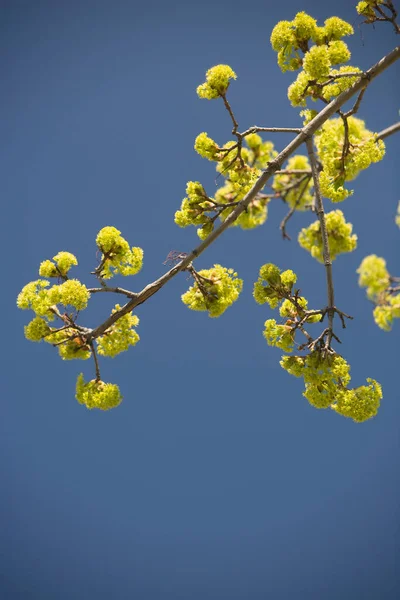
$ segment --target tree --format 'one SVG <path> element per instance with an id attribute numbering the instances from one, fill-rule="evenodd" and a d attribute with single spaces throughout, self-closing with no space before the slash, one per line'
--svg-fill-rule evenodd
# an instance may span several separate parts
<path id="1" fill-rule="evenodd" d="M 96 239 L 101 260 L 93 272 L 99 282 L 99 287 L 88 288 L 78 280 L 69 278 L 69 270 L 78 263 L 75 255 L 64 251 L 41 263 L 39 270 L 40 279 L 28 283 L 19 294 L 17 303 L 20 308 L 33 310 L 36 316 L 25 328 L 25 336 L 32 341 L 45 341 L 57 347 L 62 359 L 94 359 L 95 378 L 87 383 L 79 375 L 76 390 L 77 400 L 89 408 L 108 409 L 117 406 L 122 398 L 118 385 L 101 381 L 98 355 L 113 357 L 140 341 L 135 329 L 140 320 L 131 312 L 151 297 L 180 272 L 188 272 L 194 283 L 181 299 L 190 309 L 208 312 L 210 317 L 218 317 L 239 297 L 243 282 L 234 270 L 217 264 L 206 270 L 195 270 L 194 261 L 230 226 L 252 229 L 265 223 L 269 201 L 279 197 L 288 205 L 288 212 L 281 225 L 282 236 L 288 238 L 287 223 L 297 211 L 315 212 L 316 220 L 299 234 L 299 244 L 325 266 L 328 303 L 321 308 L 309 309 L 294 272 L 271 263 L 261 266 L 259 279 L 254 284 L 255 301 L 278 309 L 281 321 L 266 319 L 264 333 L 267 343 L 284 350 L 280 365 L 291 374 L 305 379 L 304 397 L 317 408 L 330 408 L 356 421 L 365 421 L 376 414 L 382 397 L 381 384 L 370 378 L 365 386 L 350 388 L 349 364 L 335 349 L 340 340 L 335 322 L 344 327 L 351 317 L 335 304 L 332 262 L 338 255 L 355 250 L 357 238 L 341 209 L 325 213 L 323 197 L 335 203 L 345 201 L 352 193 L 347 184 L 363 170 L 384 157 L 384 138 L 400 129 L 398 123 L 376 134 L 369 131 L 357 116 L 367 86 L 400 57 L 399 46 L 366 71 L 349 65 L 350 51 L 342 38 L 353 34 L 353 26 L 337 17 L 328 18 L 322 26 L 302 11 L 291 21 L 279 21 L 271 35 L 271 43 L 282 71 L 299 71 L 296 80 L 289 86 L 288 97 L 293 106 L 303 108 L 304 127 L 300 128 L 251 127 L 242 132 L 228 98 L 228 88 L 237 75 L 229 65 L 217 65 L 207 71 L 206 81 L 196 89 L 200 98 L 222 100 L 232 122 L 232 140 L 220 146 L 204 132 L 196 138 L 195 149 L 203 157 L 216 163 L 217 171 L 225 181 L 212 197 L 200 182 L 190 180 L 180 209 L 175 213 L 175 222 L 182 227 L 194 225 L 202 242 L 193 252 L 171 251 L 166 261 L 174 264 L 167 273 L 137 293 L 118 287 L 109 287 L 106 281 L 116 275 L 134 275 L 142 268 L 143 249 L 130 246 L 117 228 L 109 226 L 102 228 Z M 377 325 L 388 331 L 394 318 L 400 317 L 399 279 L 390 275 L 383 258 L 370 255 L 359 265 L 360 285 L 367 287 L 367 297 L 375 303 L 374 315 Z M 128 299 L 124 305 L 116 304 L 110 316 L 94 329 L 78 323 L 79 313 L 87 307 L 90 296 L 103 292 L 118 294 Z M 396 33 L 400 32 L 396 11 L 391 1 L 358 2 L 357 10 L 368 24 L 383 21 L 391 23 Z M 297 135 L 279 154 L 271 141 L 264 141 L 259 134 L 279 132 Z M 320 112 L 306 108 L 308 99 L 324 105 Z M 349 111 L 342 108 L 350 99 L 354 102 Z M 306 154 L 293 154 L 305 144 Z M 313 334 L 314 326 L 322 323 L 322 329 Z M 299 355 L 288 355 L 296 348 Z"/>

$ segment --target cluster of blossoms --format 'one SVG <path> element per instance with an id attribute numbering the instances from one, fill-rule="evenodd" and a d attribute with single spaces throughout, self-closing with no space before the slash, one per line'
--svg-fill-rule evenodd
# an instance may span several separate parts
<path id="1" fill-rule="evenodd" d="M 318 349 L 313 349 L 307 356 L 283 356 L 280 365 L 292 375 L 304 378 L 305 390 L 303 394 L 311 404 L 317 408 L 332 408 L 341 415 L 352 418 L 355 422 L 361 422 L 376 415 L 382 396 L 381 386 L 375 380 L 367 379 L 368 385 L 352 389 L 346 388 L 350 381 L 349 366 L 343 358 L 334 353 L 323 353 Z M 254 285 L 253 296 L 259 304 L 268 303 L 272 309 L 279 307 L 280 316 L 286 320 L 279 325 L 274 318 L 265 322 L 263 334 L 268 344 L 279 348 L 288 353 L 292 352 L 295 342 L 295 335 L 299 330 L 306 335 L 308 340 L 312 339 L 304 329 L 305 324 L 315 323 L 321 320 L 322 311 L 308 311 L 307 300 L 292 289 L 297 279 L 292 270 L 282 271 L 275 264 L 266 264 L 261 267 L 258 280 Z"/>
<path id="2" fill-rule="evenodd" d="M 197 234 L 201 239 L 205 239 L 213 230 L 216 219 L 225 220 L 252 187 L 260 175 L 262 169 L 277 155 L 271 142 L 264 142 L 258 134 L 248 134 L 245 139 L 246 147 L 242 147 L 238 154 L 238 145 L 232 141 L 226 143 L 222 148 L 204 132 L 198 135 L 195 142 L 195 149 L 204 158 L 217 162 L 216 170 L 225 177 L 225 182 L 215 193 L 214 197 L 208 197 L 201 183 L 191 181 L 187 183 L 186 196 L 182 201 L 180 209 L 175 214 L 175 223 L 182 228 L 193 225 L 198 227 Z M 267 208 L 268 198 L 260 195 L 251 202 L 246 210 L 235 221 L 232 225 L 247 229 L 252 229 L 264 223 L 267 217 Z"/>
<path id="3" fill-rule="evenodd" d="M 285 321 L 279 325 L 275 319 L 269 319 L 265 322 L 263 334 L 268 344 L 282 349 L 287 352 L 292 352 L 295 341 L 295 336 L 298 330 L 297 322 L 306 323 L 314 323 L 320 321 L 321 317 L 320 311 L 308 311 L 308 301 L 303 296 L 299 296 L 297 291 L 293 292 L 293 287 L 297 280 L 296 274 L 291 270 L 282 271 L 275 265 L 269 262 L 260 268 L 258 280 L 254 283 L 253 294 L 254 298 L 258 304 L 267 303 L 273 310 L 280 305 L 279 310 L 280 315 Z"/>
<path id="4" fill-rule="evenodd" d="M 377 138 L 375 134 L 366 129 L 364 121 L 354 117 L 348 117 L 347 122 L 348 130 L 346 134 L 343 120 L 340 118 L 327 120 L 315 136 L 315 143 L 323 169 L 320 175 L 320 185 L 322 194 L 334 202 L 341 202 L 353 193 L 344 187 L 345 181 L 353 180 L 361 171 L 367 169 L 371 164 L 383 159 L 385 152 L 385 145 L 383 141 Z M 343 152 L 343 145 L 347 145 L 347 151 Z"/>
<path id="5" fill-rule="evenodd" d="M 53 257 L 53 260 L 45 260 L 40 264 L 39 273 L 40 277 L 55 278 L 65 278 L 69 271 L 72 266 L 76 266 L 78 263 L 76 257 L 72 253 L 63 251 Z"/>
<path id="6" fill-rule="evenodd" d="M 119 274 L 124 276 L 133 275 L 139 272 L 142 267 L 143 261 L 143 250 L 138 247 L 134 247 L 130 248 L 129 243 L 121 236 L 121 232 L 113 226 L 107 226 L 100 230 L 96 238 L 96 242 L 97 246 L 102 253 L 100 276 L 104 279 L 110 279 L 114 274 Z"/>
<path id="7" fill-rule="evenodd" d="M 297 377 L 303 377 L 305 385 L 304 395 L 312 406 L 322 409 L 331 408 L 341 415 L 352 419 L 356 422 L 362 422 L 371 418 L 377 414 L 382 396 L 382 390 L 380 384 L 373 379 L 367 378 L 368 385 L 350 389 L 347 387 L 351 378 L 349 373 L 350 367 L 343 357 L 336 354 L 323 357 L 319 351 L 314 351 L 306 356 L 283 356 L 280 364 L 288 373 Z"/>
<path id="8" fill-rule="evenodd" d="M 368 23 L 372 23 L 376 20 L 376 16 L 375 9 L 380 5 L 384 3 L 384 0 L 364 0 L 357 3 L 356 9 L 359 15 L 365 16 Z"/>
<path id="9" fill-rule="evenodd" d="M 311 207 L 313 203 L 313 195 L 312 191 L 313 185 L 308 157 L 301 155 L 295 155 L 290 157 L 285 168 L 287 170 L 309 170 L 311 175 L 297 174 L 279 174 L 274 177 L 272 188 L 277 192 L 283 192 L 285 201 L 290 208 L 295 208 L 296 210 L 303 211 Z"/>
<path id="10" fill-rule="evenodd" d="M 211 268 L 197 272 L 192 271 L 195 281 L 188 291 L 182 295 L 181 299 L 191 310 L 202 311 L 208 311 L 210 317 L 219 317 L 230 306 L 237 300 L 243 286 L 243 280 L 239 279 L 237 274 L 233 269 L 229 269 L 217 264 Z"/>
<path id="11" fill-rule="evenodd" d="M 78 377 L 76 387 L 76 398 L 80 404 L 84 405 L 89 409 L 96 408 L 102 410 L 108 410 L 117 406 L 121 403 L 122 397 L 118 385 L 104 382 L 100 380 L 92 380 L 86 384 L 82 373 Z"/>
<path id="12" fill-rule="evenodd" d="M 335 210 L 325 215 L 325 220 L 329 243 L 330 258 L 334 260 L 337 255 L 353 251 L 357 245 L 357 235 L 352 233 L 352 224 L 345 221 L 343 212 L 339 210 Z M 323 250 L 323 246 L 320 221 L 318 220 L 309 226 L 301 230 L 298 237 L 299 245 L 306 250 L 315 258 L 320 262 L 324 261 Z"/>
<path id="13" fill-rule="evenodd" d="M 331 65 L 346 62 L 350 57 L 350 53 L 345 43 L 340 38 L 353 34 L 354 30 L 350 24 L 337 17 L 332 17 L 326 20 L 323 27 L 317 25 L 317 21 L 305 12 L 299 12 L 292 21 L 279 21 L 273 30 L 270 39 L 273 50 L 278 53 L 278 64 L 283 72 L 288 71 L 295 71 L 303 67 L 313 80 L 327 74 Z M 314 44 L 310 49 L 310 41 Z M 304 60 L 301 54 L 305 55 Z"/>
<path id="14" fill-rule="evenodd" d="M 134 329 L 139 323 L 139 318 L 135 315 L 129 313 L 119 318 L 104 334 L 98 337 L 96 341 L 97 343 L 98 354 L 105 356 L 114 357 L 122 352 L 127 351 L 130 346 L 134 346 L 139 342 L 140 338 L 136 331 Z M 119 311 L 122 307 L 117 303 L 112 311 L 112 314 Z"/>
<path id="15" fill-rule="evenodd" d="M 367 297 L 376 305 L 373 312 L 373 316 L 376 324 L 385 331 L 390 331 L 393 323 L 393 319 L 400 318 L 400 286 L 391 288 L 392 279 L 386 267 L 386 260 L 375 255 L 369 255 L 363 259 L 357 271 L 359 274 L 359 285 L 366 288 Z"/>
<path id="16" fill-rule="evenodd" d="M 341 38 L 354 33 L 353 27 L 348 23 L 337 17 L 332 17 L 326 20 L 323 27 L 317 25 L 317 21 L 305 12 L 299 12 L 292 21 L 281 21 L 273 29 L 270 40 L 272 47 L 278 54 L 278 64 L 283 72 L 288 70 L 296 71 L 302 68 L 295 81 L 288 89 L 288 98 L 293 106 L 306 106 L 306 97 L 310 97 L 314 100 L 321 98 L 328 101 L 350 87 L 358 79 L 358 75 L 350 76 L 355 73 L 362 73 L 358 68 L 347 66 L 342 66 L 338 69 L 332 69 L 332 66 L 348 62 L 351 56 L 348 46 Z M 348 72 L 349 76 L 343 76 Z"/>
<path id="17" fill-rule="evenodd" d="M 80 311 L 86 308 L 90 295 L 88 290 L 85 285 L 75 279 L 70 279 L 60 284 L 54 285 L 48 289 L 50 282 L 44 279 L 40 279 L 26 284 L 19 294 L 17 300 L 17 306 L 22 309 L 32 309 L 36 316 L 45 317 L 51 321 L 54 319 L 54 313 L 51 308 L 58 304 L 68 307 L 68 306 Z"/>
<path id="18" fill-rule="evenodd" d="M 88 342 L 92 330 L 76 324 L 78 313 L 86 308 L 91 294 L 87 287 L 76 279 L 69 279 L 69 270 L 78 264 L 76 257 L 71 253 L 63 251 L 54 256 L 52 260 L 45 260 L 40 264 L 39 275 L 44 278 L 33 281 L 24 286 L 17 298 L 17 306 L 22 309 L 31 309 L 36 315 L 24 328 L 25 337 L 31 341 L 37 342 L 44 341 L 56 347 L 60 356 L 64 360 L 80 359 L 85 360 L 91 357 L 94 352 L 93 340 Z M 143 251 L 139 248 L 130 248 L 128 243 L 115 227 L 104 227 L 97 236 L 97 245 L 102 252 L 100 267 L 97 273 L 100 280 L 111 277 L 115 273 L 126 275 L 137 273 L 142 265 Z M 140 323 L 138 317 L 129 313 L 122 316 L 101 335 L 96 338 L 98 354 L 113 357 L 134 345 L 140 340 L 134 328 Z M 104 383 L 98 378 L 85 385 L 81 375 L 77 384 L 77 400 L 90 408 L 96 407 L 105 410 L 119 404 L 121 396 L 117 385 Z M 63 321 L 59 327 L 54 327 L 53 322 L 57 318 Z M 122 308 L 117 304 L 111 313 L 118 312 Z M 51 286 L 50 278 L 58 280 Z M 64 313 L 59 309 L 64 306 Z"/>
<path id="19" fill-rule="evenodd" d="M 231 79 L 236 79 L 237 77 L 236 73 L 227 65 L 220 64 L 209 69 L 206 74 L 206 82 L 197 87 L 197 93 L 199 97 L 211 100 L 225 95 Z"/>

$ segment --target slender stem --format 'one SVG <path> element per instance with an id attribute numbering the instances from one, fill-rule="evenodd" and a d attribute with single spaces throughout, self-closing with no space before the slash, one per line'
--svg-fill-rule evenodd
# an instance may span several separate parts
<path id="1" fill-rule="evenodd" d="M 323 250 L 323 256 L 326 273 L 328 306 L 327 304 L 328 322 L 329 331 L 327 335 L 326 347 L 329 348 L 331 340 L 333 327 L 334 307 L 334 292 L 332 270 L 332 262 L 329 249 L 329 242 L 326 224 L 325 215 L 319 181 L 319 174 L 317 166 L 317 161 L 313 146 L 312 138 L 311 137 L 306 140 L 307 149 L 310 161 L 313 179 L 316 202 L 316 212 L 320 222 Z"/>
<path id="2" fill-rule="evenodd" d="M 298 206 L 307 188 L 311 174 L 308 176 L 306 176 L 304 184 L 298 195 L 295 202 L 289 211 L 281 222 L 280 227 L 281 232 L 284 239 L 291 240 L 290 236 L 286 233 L 286 227 L 287 223 L 294 213 Z"/>
<path id="3" fill-rule="evenodd" d="M 136 298 L 137 294 L 134 292 L 129 291 L 119 287 L 112 287 L 104 286 L 106 287 L 98 288 L 88 288 L 88 292 L 92 294 L 104 292 L 109 292 L 126 295 L 127 297 L 132 298 Z"/>
<path id="4" fill-rule="evenodd" d="M 280 170 L 276 170 L 275 175 L 284 174 L 289 175 L 302 174 L 307 175 L 311 175 L 311 170 L 309 169 L 284 169 Z"/>
<path id="5" fill-rule="evenodd" d="M 300 128 L 290 128 L 268 127 L 262 127 L 254 126 L 249 128 L 239 135 L 242 137 L 245 137 L 250 134 L 259 132 L 284 133 L 299 133 L 303 130 Z"/>
<path id="6" fill-rule="evenodd" d="M 378 139 L 382 139 L 382 140 L 399 131 L 400 131 L 400 122 L 397 122 L 381 131 L 377 134 Z"/>
<path id="7" fill-rule="evenodd" d="M 91 349 L 93 358 L 94 359 L 96 376 L 96 382 L 102 381 L 101 380 L 101 376 L 100 372 L 98 359 L 95 348 L 92 340 L 90 343 L 89 341 L 89 345 Z"/>

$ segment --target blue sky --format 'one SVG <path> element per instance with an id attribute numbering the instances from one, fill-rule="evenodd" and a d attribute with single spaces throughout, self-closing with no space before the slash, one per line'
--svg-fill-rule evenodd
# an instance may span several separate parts
<path id="1" fill-rule="evenodd" d="M 356 318 L 342 335 L 341 351 L 351 364 L 354 386 L 372 377 L 383 383 L 384 397 L 378 417 L 361 425 L 310 406 L 302 394 L 302 383 L 279 368 L 280 351 L 267 346 L 262 336 L 263 322 L 273 316 L 268 307 L 255 305 L 251 292 L 260 265 L 270 261 L 297 272 L 301 289 L 313 306 L 325 306 L 324 269 L 294 242 L 299 229 L 311 222 L 310 214 L 299 215 L 288 225 L 293 242 L 282 241 L 278 224 L 286 212 L 280 202 L 271 206 L 267 224 L 253 231 L 229 230 L 196 261 L 198 270 L 219 263 L 237 270 L 245 284 L 239 300 L 219 320 L 187 310 L 179 298 L 190 284 L 183 273 L 138 310 L 140 344 L 120 357 L 102 361 L 102 379 L 119 383 L 125 399 L 119 408 L 107 413 L 86 410 L 73 399 L 76 376 L 81 371 L 92 378 L 92 364 L 62 361 L 49 345 L 27 343 L 22 333 L 30 315 L 15 308 L 15 298 L 24 284 L 36 278 L 40 262 L 65 249 L 78 255 L 76 275 L 91 286 L 96 260 L 95 235 L 105 224 L 118 227 L 131 244 L 144 248 L 144 270 L 123 285 L 137 291 L 166 271 L 163 262 L 170 250 L 190 251 L 198 242 L 194 229 L 181 230 L 172 222 L 190 180 L 199 180 L 212 191 L 215 175 L 212 165 L 193 152 L 194 137 L 203 130 L 222 143 L 230 138 L 231 123 L 220 102 L 199 101 L 194 90 L 210 66 L 229 63 L 239 76 L 228 93 L 240 126 L 300 126 L 298 111 L 290 106 L 285 95 L 293 74 L 281 75 L 268 40 L 275 23 L 303 9 L 322 21 L 335 13 L 356 26 L 350 42 L 354 64 L 367 69 L 395 46 L 397 40 L 389 25 L 359 26 L 353 2 L 337 0 L 332 7 L 314 0 L 246 3 L 229 0 L 202 3 L 113 0 L 60 2 L 3 0 L 0 58 L 3 84 L 0 146 L 6 276 L 3 296 L 3 387 L 0 428 L 2 493 L 0 497 L 0 595 L 7 600 L 154 599 L 232 600 L 253 599 L 395 599 L 400 592 L 395 550 L 399 543 L 399 452 L 398 323 L 390 335 L 377 329 L 355 271 L 365 254 L 385 255 L 390 272 L 399 275 L 398 249 L 399 231 L 393 220 L 399 198 L 395 172 L 400 150 L 400 136 L 387 139 L 387 158 L 354 181 L 355 195 L 340 206 L 359 237 L 357 252 L 337 258 L 334 274 L 337 305 Z M 392 67 L 368 88 L 359 114 L 376 132 L 398 120 L 399 66 Z M 92 327 L 108 315 L 116 300 L 105 294 L 93 298 L 84 323 Z M 290 139 L 281 134 L 271 138 L 280 150 Z"/>

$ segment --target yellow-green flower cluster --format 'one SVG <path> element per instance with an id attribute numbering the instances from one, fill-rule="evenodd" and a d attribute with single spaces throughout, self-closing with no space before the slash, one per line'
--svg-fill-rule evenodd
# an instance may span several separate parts
<path id="1" fill-rule="evenodd" d="M 221 152 L 221 150 L 213 139 L 209 137 L 206 132 L 202 132 L 197 136 L 195 141 L 194 148 L 199 155 L 209 160 L 214 161 L 218 161 L 222 159 L 223 155 Z"/>
<path id="2" fill-rule="evenodd" d="M 118 385 L 95 380 L 85 383 L 82 373 L 78 377 L 76 387 L 76 398 L 80 404 L 84 405 L 89 409 L 96 408 L 102 410 L 108 410 L 117 406 L 121 403 L 122 397 Z"/>
<path id="3" fill-rule="evenodd" d="M 258 280 L 254 283 L 253 294 L 254 298 L 258 304 L 263 304 L 267 302 L 272 309 L 276 308 L 281 300 L 285 299 L 292 292 L 292 288 L 298 278 L 292 270 L 286 270 L 282 272 L 277 266 L 271 263 L 269 263 L 264 265 L 260 268 Z"/>
<path id="4" fill-rule="evenodd" d="M 277 324 L 276 319 L 269 319 L 265 321 L 263 335 L 266 340 L 268 345 L 278 347 L 287 352 L 292 352 L 293 348 L 294 340 L 294 332 L 292 328 L 288 325 Z"/>
<path id="5" fill-rule="evenodd" d="M 364 121 L 354 117 L 348 117 L 348 137 L 349 147 L 343 162 L 342 157 L 342 150 L 345 139 L 344 125 L 341 118 L 327 120 L 315 136 L 315 142 L 320 160 L 323 166 L 323 170 L 320 175 L 320 185 L 322 194 L 334 202 L 340 202 L 353 193 L 344 187 L 344 183 L 355 178 L 361 170 L 368 168 L 371 164 L 382 160 L 385 153 L 385 145 L 382 140 L 377 139 L 376 135 L 366 129 Z"/>
<path id="6" fill-rule="evenodd" d="M 237 273 L 232 269 L 228 269 L 216 263 L 213 268 L 208 269 L 198 272 L 193 286 L 181 297 L 183 302 L 192 310 L 201 311 L 208 311 L 210 317 L 219 317 L 230 306 L 236 301 L 243 287 L 243 280 L 239 279 Z"/>
<path id="7" fill-rule="evenodd" d="M 400 227 L 400 202 L 399 202 L 397 210 L 397 216 L 396 214 L 395 221 L 397 226 Z"/>
<path id="8" fill-rule="evenodd" d="M 268 212 L 267 205 L 267 199 L 256 197 L 248 206 L 246 211 L 242 212 L 237 219 L 233 222 L 232 226 L 240 226 L 243 230 L 252 229 L 263 224 L 266 221 Z M 215 196 L 215 200 L 219 205 L 228 204 L 232 202 L 238 202 L 243 199 L 247 192 L 247 188 L 245 187 L 240 191 L 235 190 L 235 189 L 229 180 L 226 180 L 225 184 L 216 191 Z M 220 219 L 224 222 L 236 206 L 232 206 L 223 210 L 220 215 Z"/>
<path id="9" fill-rule="evenodd" d="M 74 360 L 76 359 L 85 360 L 91 357 L 91 350 L 85 343 L 83 339 L 79 334 L 78 331 L 72 328 L 67 328 L 60 331 L 55 331 L 44 338 L 44 341 L 51 344 L 56 345 L 60 357 L 64 360 Z"/>
<path id="10" fill-rule="evenodd" d="M 223 174 L 230 182 L 233 188 L 236 192 L 245 193 L 250 190 L 261 174 L 260 169 L 251 166 L 247 164 L 250 160 L 250 150 L 243 148 L 241 150 L 241 159 L 236 150 L 230 152 L 225 154 L 223 159 L 217 164 L 216 168 L 217 172 Z M 224 148 L 230 148 L 235 146 L 234 142 L 229 142 L 224 145 Z M 237 152 L 233 157 L 232 152 Z"/>
<path id="11" fill-rule="evenodd" d="M 209 69 L 206 74 L 206 82 L 197 87 L 197 93 L 199 97 L 211 100 L 225 95 L 231 79 L 236 79 L 237 77 L 236 73 L 228 65 L 220 64 Z"/>
<path id="12" fill-rule="evenodd" d="M 272 31 L 270 40 L 273 50 L 278 53 L 278 64 L 283 72 L 288 70 L 293 71 L 298 69 L 302 66 L 302 61 L 300 51 L 306 48 L 309 40 L 315 41 L 320 35 L 316 20 L 302 11 L 296 15 L 293 21 L 279 21 Z"/>
<path id="13" fill-rule="evenodd" d="M 239 150 L 237 142 L 229 141 L 221 148 L 204 131 L 195 140 L 195 150 L 203 157 L 217 162 L 216 170 L 225 177 L 225 184 L 215 192 L 215 198 L 208 198 L 203 188 L 198 182 L 189 182 L 189 185 L 197 185 L 199 189 L 187 190 L 187 196 L 182 202 L 180 210 L 175 213 L 175 223 L 182 227 L 190 225 L 201 226 L 197 231 L 197 235 L 203 240 L 214 230 L 214 221 L 218 216 L 223 222 L 231 213 L 237 204 L 253 186 L 261 174 L 261 169 L 266 167 L 277 154 L 271 142 L 265 141 L 256 133 L 248 134 L 244 140 L 247 147 L 243 146 Z M 256 197 L 245 210 L 235 221 L 232 225 L 247 229 L 252 229 L 264 223 L 267 217 L 267 198 Z M 230 203 L 236 203 L 231 207 L 219 207 Z"/>
<path id="14" fill-rule="evenodd" d="M 318 80 L 329 75 L 331 64 L 328 47 L 325 44 L 320 46 L 313 46 L 305 55 L 303 62 L 303 67 L 304 71 L 310 80 Z"/>
<path id="15" fill-rule="evenodd" d="M 366 287 L 367 297 L 376 304 L 373 312 L 373 316 L 376 324 L 385 331 L 391 331 L 394 318 L 400 318 L 400 289 L 391 289 L 390 286 L 391 281 L 389 272 L 387 271 L 385 259 L 372 254 L 363 259 L 357 271 L 359 274 L 359 283 L 360 287 Z"/>
<path id="16" fill-rule="evenodd" d="M 357 235 L 352 233 L 352 224 L 345 221 L 343 212 L 339 210 L 329 212 L 325 217 L 327 231 L 328 235 L 330 256 L 333 261 L 339 254 L 353 251 L 357 245 Z M 321 263 L 324 259 L 322 238 L 320 221 L 318 219 L 308 227 L 301 230 L 298 237 L 299 245 L 306 250 Z"/>
<path id="17" fill-rule="evenodd" d="M 29 324 L 24 327 L 24 333 L 27 340 L 39 342 L 52 331 L 45 320 L 38 316 L 36 316 Z"/>
<path id="18" fill-rule="evenodd" d="M 186 188 L 186 196 L 182 201 L 180 210 L 175 212 L 175 223 L 181 227 L 186 227 L 190 225 L 201 226 L 197 233 L 201 238 L 204 233 L 206 238 L 213 229 L 213 222 L 210 216 L 206 214 L 216 205 L 208 197 L 202 185 L 198 182 L 188 181 Z"/>
<path id="19" fill-rule="evenodd" d="M 98 354 L 105 356 L 113 357 L 124 351 L 128 350 L 130 346 L 136 345 L 140 339 L 139 335 L 137 333 L 133 328 L 139 324 L 139 318 L 135 315 L 129 313 L 119 318 L 102 336 L 97 337 Z M 121 307 L 118 303 L 112 311 L 114 313 L 121 309 Z"/>
<path id="20" fill-rule="evenodd" d="M 341 415 L 352 419 L 356 422 L 363 422 L 373 417 L 377 414 L 382 396 L 382 387 L 377 381 L 367 377 L 368 385 L 358 387 L 353 389 L 349 389 L 339 394 L 334 404 L 330 407 Z"/>
<path id="21" fill-rule="evenodd" d="M 244 149 L 247 152 L 241 156 L 245 159 L 248 165 L 259 169 L 263 169 L 267 167 L 269 162 L 273 160 L 278 154 L 274 149 L 273 143 L 269 141 L 263 141 L 260 135 L 253 133 L 245 136 L 245 142 L 250 150 Z"/>
<path id="22" fill-rule="evenodd" d="M 80 310 L 86 308 L 90 295 L 85 285 L 74 279 L 70 279 L 59 285 L 55 285 L 48 289 L 44 289 L 49 286 L 49 282 L 45 280 L 38 280 L 31 282 L 24 287 L 18 296 L 17 301 L 17 306 L 22 309 L 31 309 L 39 316 L 45 316 L 52 320 L 53 316 L 49 310 L 51 306 L 58 304 L 68 305 Z"/>
<path id="23" fill-rule="evenodd" d="M 128 243 L 121 235 L 119 230 L 111 226 L 107 226 L 100 230 L 97 236 L 96 243 L 102 254 L 102 261 L 104 263 L 100 274 L 102 278 L 107 279 L 111 278 L 114 274 L 119 274 L 124 276 L 133 275 L 141 270 L 143 262 L 143 250 L 138 247 L 130 247 Z"/>
<path id="24" fill-rule="evenodd" d="M 365 0 L 359 2 L 356 7 L 357 12 L 361 15 L 366 17 L 368 22 L 372 22 L 376 20 L 376 16 L 375 9 L 378 5 L 382 4 L 384 0 Z"/>
<path id="25" fill-rule="evenodd" d="M 296 296 L 296 303 L 295 305 L 291 299 L 285 299 L 282 303 L 279 309 L 279 313 L 281 317 L 286 317 L 290 320 L 296 317 L 303 317 L 305 313 L 308 309 L 308 301 L 302 296 Z M 308 316 L 305 322 L 310 323 L 315 323 L 321 321 L 321 314 L 316 314 Z"/>
<path id="26" fill-rule="evenodd" d="M 271 35 L 271 45 L 278 54 L 278 64 L 283 72 L 287 70 L 295 71 L 303 67 L 296 81 L 289 87 L 288 94 L 289 99 L 294 106 L 305 105 L 305 96 L 311 96 L 314 100 L 320 93 L 321 88 L 316 85 L 325 83 L 331 75 L 331 67 L 337 64 L 347 62 L 351 56 L 347 46 L 340 38 L 354 33 L 353 26 L 337 17 L 332 17 L 326 20 L 323 27 L 319 27 L 316 20 L 304 12 L 299 12 L 292 21 L 280 21 L 274 28 Z M 310 42 L 314 44 L 310 48 Z"/>
<path id="27" fill-rule="evenodd" d="M 329 78 L 333 78 L 333 82 L 325 85 L 321 91 L 321 95 L 326 101 L 330 101 L 331 99 L 336 97 L 349 88 L 359 80 L 359 76 L 348 75 L 348 76 L 335 78 L 335 76 L 341 75 L 347 73 L 359 73 L 363 72 L 359 68 L 345 65 L 337 69 L 333 69 L 330 71 Z"/>
<path id="28" fill-rule="evenodd" d="M 378 297 L 390 286 L 390 276 L 386 266 L 386 260 L 373 254 L 368 256 L 363 259 L 357 271 L 359 275 L 359 287 L 367 287 L 366 292 L 368 298 L 373 301 L 377 301 Z"/>
<path id="29" fill-rule="evenodd" d="M 314 100 L 321 96 L 335 96 L 352 85 L 354 78 L 340 78 L 340 84 L 333 86 L 328 85 L 329 90 L 325 91 L 324 85 L 339 71 L 331 71 L 332 66 L 349 61 L 351 54 L 346 43 L 342 41 L 342 37 L 353 34 L 354 30 L 350 24 L 336 17 L 332 17 L 326 20 L 323 27 L 319 27 L 315 19 L 305 13 L 301 12 L 296 15 L 293 21 L 281 21 L 274 28 L 271 35 L 271 43 L 273 48 L 278 54 L 278 64 L 283 72 L 287 70 L 295 71 L 303 67 L 297 78 L 288 89 L 288 97 L 293 106 L 305 106 L 307 95 Z"/>
<path id="30" fill-rule="evenodd" d="M 305 174 L 279 174 L 274 177 L 272 187 L 276 192 L 280 192 L 284 198 L 286 203 L 292 208 L 294 207 L 298 210 L 303 211 L 312 205 L 313 199 L 313 195 L 311 192 L 313 185 L 312 177 L 305 179 Z M 286 170 L 308 170 L 312 171 L 307 157 L 303 155 L 295 155 L 288 159 Z"/>
<path id="31" fill-rule="evenodd" d="M 70 279 L 59 285 L 55 285 L 49 290 L 48 295 L 51 305 L 60 304 L 73 307 L 77 310 L 82 310 L 86 308 L 90 297 L 90 294 L 86 286 L 76 279 Z"/>
<path id="32" fill-rule="evenodd" d="M 315 351 L 306 356 L 283 356 L 280 364 L 287 372 L 295 376 L 304 378 L 305 390 L 303 394 L 312 406 L 319 408 L 331 408 L 341 415 L 351 418 L 356 422 L 362 422 L 376 415 L 379 407 L 382 396 L 381 386 L 374 380 L 366 379 L 369 385 L 351 389 L 346 388 L 351 378 L 349 373 L 350 367 L 343 357 L 336 355 L 323 357 L 319 351 Z"/>
<path id="33" fill-rule="evenodd" d="M 307 125 L 318 113 L 318 111 L 313 109 L 304 109 L 300 111 L 300 116 L 304 117 L 303 124 L 303 125 Z"/>
<path id="34" fill-rule="evenodd" d="M 53 257 L 53 261 L 49 260 L 45 260 L 40 264 L 39 273 L 40 277 L 46 277 L 50 278 L 55 277 L 66 277 L 70 268 L 74 265 L 78 264 L 76 257 L 72 254 L 68 252 L 62 251 L 57 254 Z"/>
<path id="35" fill-rule="evenodd" d="M 385 331 L 390 331 L 392 327 L 393 323 L 393 319 L 400 318 L 400 294 L 394 295 L 388 293 L 383 295 L 380 299 L 380 304 L 376 306 L 373 312 L 373 316 L 376 324 Z"/>
<path id="36" fill-rule="evenodd" d="M 30 309 L 34 311 L 37 316 L 47 316 L 50 320 L 54 317 L 49 310 L 53 303 L 49 297 L 49 292 L 46 288 L 50 285 L 48 280 L 40 280 L 33 281 L 25 285 L 17 297 L 17 306 L 21 309 Z"/>

